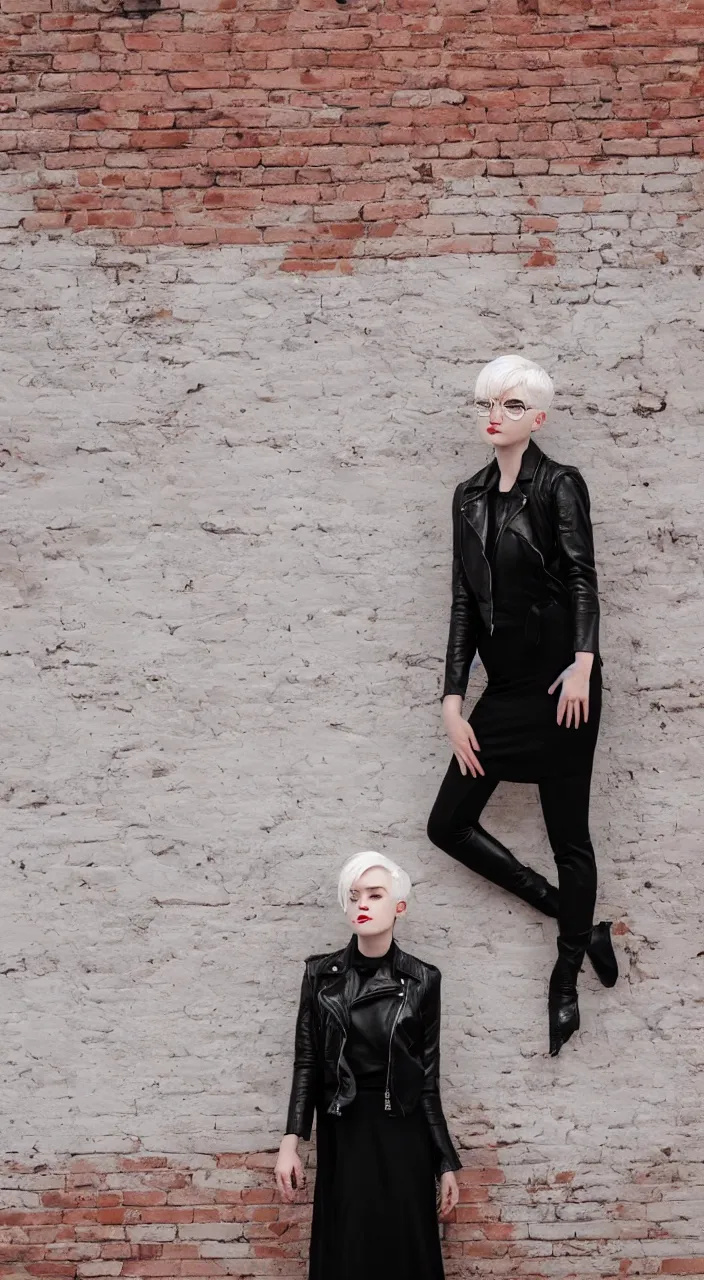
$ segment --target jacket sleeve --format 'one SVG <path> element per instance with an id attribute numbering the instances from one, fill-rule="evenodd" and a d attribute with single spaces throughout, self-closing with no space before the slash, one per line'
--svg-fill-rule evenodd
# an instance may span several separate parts
<path id="1" fill-rule="evenodd" d="M 438 1175 L 461 1168 L 461 1162 L 450 1138 L 439 1092 L 441 997 L 441 976 L 439 970 L 434 970 L 423 1003 L 424 1048 L 423 1053 L 425 1076 L 421 1104 L 428 1121 L 436 1158 L 436 1171 Z"/>
<path id="2" fill-rule="evenodd" d="M 575 652 L 599 653 L 599 620 L 600 614 L 589 497 L 587 486 L 579 471 L 574 470 L 560 474 L 556 482 L 553 493 L 553 507 L 556 524 L 556 536 L 561 575 L 567 586 L 570 594 Z"/>
<path id="3" fill-rule="evenodd" d="M 450 694 L 465 696 L 471 663 L 476 654 L 479 616 L 476 600 L 468 584 L 461 557 L 460 530 L 460 506 L 462 485 L 455 490 L 452 507 L 453 549 L 452 558 L 452 599 L 442 698 Z"/>
<path id="4" fill-rule="evenodd" d="M 313 990 L 307 968 L 302 983 L 296 1026 L 293 1077 L 285 1133 L 298 1135 L 306 1140 L 310 1138 L 315 1105 L 318 1059 Z"/>

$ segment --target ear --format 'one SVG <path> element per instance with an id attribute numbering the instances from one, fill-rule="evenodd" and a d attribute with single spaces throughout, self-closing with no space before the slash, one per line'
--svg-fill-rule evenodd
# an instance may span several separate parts
<path id="1" fill-rule="evenodd" d="M 405 913 L 407 909 L 407 903 L 401 899 L 396 905 L 396 914 L 401 915 Z"/>
<path id="2" fill-rule="evenodd" d="M 543 424 L 546 420 L 547 415 L 545 411 L 539 411 L 536 415 L 532 428 L 532 430 L 538 430 Z"/>

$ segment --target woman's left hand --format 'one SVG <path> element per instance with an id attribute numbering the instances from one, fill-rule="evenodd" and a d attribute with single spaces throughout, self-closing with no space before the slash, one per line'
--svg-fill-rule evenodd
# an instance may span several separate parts
<path id="1" fill-rule="evenodd" d="M 574 721 L 574 727 L 578 729 L 581 719 L 585 724 L 588 720 L 589 704 L 590 671 L 574 664 L 561 673 L 549 688 L 548 693 L 551 694 L 562 684 L 557 710 L 557 722 L 560 726 L 564 718 L 567 729 Z"/>
<path id="2" fill-rule="evenodd" d="M 440 1191 L 438 1211 L 438 1215 L 441 1220 L 446 1218 L 457 1205 L 459 1198 L 459 1189 L 456 1178 L 453 1172 L 446 1172 L 441 1175 L 440 1182 Z"/>

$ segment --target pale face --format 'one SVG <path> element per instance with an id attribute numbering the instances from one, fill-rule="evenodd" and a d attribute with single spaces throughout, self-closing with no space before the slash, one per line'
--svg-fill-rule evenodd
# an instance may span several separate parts
<path id="1" fill-rule="evenodd" d="M 474 401 L 477 408 L 477 426 L 482 441 L 496 447 L 527 443 L 530 435 L 542 425 L 546 418 L 545 411 L 531 406 L 526 392 L 519 387 L 513 387 L 501 396 L 499 401 Z"/>
<path id="2" fill-rule="evenodd" d="M 406 902 L 396 901 L 392 891 L 392 879 L 390 873 L 381 867 L 372 867 L 363 873 L 354 884 L 350 892 L 346 914 L 352 930 L 361 937 L 371 937 L 385 932 L 391 929 L 397 917 L 406 911 Z"/>

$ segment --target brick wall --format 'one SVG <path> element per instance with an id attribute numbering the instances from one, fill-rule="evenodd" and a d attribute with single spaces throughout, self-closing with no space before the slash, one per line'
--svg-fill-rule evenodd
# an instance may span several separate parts
<path id="1" fill-rule="evenodd" d="M 356 848 L 380 848 L 407 866 L 415 885 L 402 943 L 443 970 L 442 1085 L 449 1123 L 467 1167 L 463 1208 L 446 1241 L 456 1274 L 568 1280 L 700 1271 L 704 1236 L 702 1065 L 702 609 L 701 264 L 671 261 L 628 270 L 592 261 L 523 270 L 506 254 L 401 262 L 364 260 L 352 277 L 290 277 L 249 249 L 94 246 L 50 234 L 0 249 L 3 384 L 0 689 L 3 708 L 3 877 L 0 898 L 0 1133 L 8 1157 L 1 1188 L 0 1218 L 3 1275 L 49 1280 L 78 1265 L 174 1277 L 217 1264 L 234 1275 L 276 1275 L 281 1257 L 252 1257 L 256 1246 L 298 1255 L 303 1241 L 277 1235 L 290 1216 L 273 1205 L 268 1168 L 285 1116 L 302 957 L 346 941 L 333 890 L 341 859 Z M 547 983 L 555 952 L 555 924 L 482 882 L 428 844 L 424 825 L 449 757 L 438 707 L 449 603 L 450 505 L 454 484 L 486 461 L 467 402 L 478 365 L 511 345 L 545 362 L 559 389 L 541 444 L 551 455 L 581 467 L 591 490 L 603 608 L 604 706 L 590 820 L 600 869 L 599 913 L 615 920 L 622 981 L 606 992 L 587 966 L 579 984 L 583 1028 L 555 1061 L 547 1058 Z M 533 787 L 504 786 L 491 801 L 485 825 L 545 874 L 553 867 Z M 185 1222 L 158 1220 L 163 1211 L 185 1210 Z"/>
<path id="2" fill-rule="evenodd" d="M 178 1160 L 161 1156 L 75 1158 L 60 1165 L 6 1163 L 0 1170 L 0 1278 L 6 1280 L 97 1280 L 118 1277 L 170 1280 L 210 1280 L 227 1276 L 305 1280 L 314 1164 L 308 1159 L 308 1189 L 294 1206 L 282 1206 L 272 1188 L 273 1152 L 246 1156 L 234 1154 Z M 587 1163 L 538 1175 L 502 1169 L 499 1151 L 478 1114 L 474 1149 L 459 1176 L 460 1203 L 442 1230 L 447 1280 L 499 1275 L 515 1280 L 544 1280 L 555 1275 L 568 1280 L 704 1275 L 704 1252 L 700 1232 L 704 1174 L 696 1151 L 690 1163 L 660 1153 L 657 1161 L 632 1168 L 626 1176 L 601 1181 Z"/>
<path id="3" fill-rule="evenodd" d="M 155 13 L 112 0 L 1 0 L 4 73 L 0 86 L 6 150 L 2 225 L 30 232 L 62 229 L 93 241 L 114 237 L 131 246 L 214 243 L 269 246 L 287 270 L 348 270 L 362 257 L 519 252 L 530 265 L 551 265 L 561 253 L 598 251 L 616 240 L 619 261 L 640 261 L 701 239 L 704 69 L 704 12 L 697 0 L 374 0 L 341 8 L 331 0 L 164 0 Z"/>

